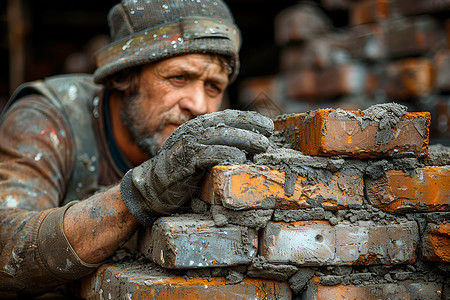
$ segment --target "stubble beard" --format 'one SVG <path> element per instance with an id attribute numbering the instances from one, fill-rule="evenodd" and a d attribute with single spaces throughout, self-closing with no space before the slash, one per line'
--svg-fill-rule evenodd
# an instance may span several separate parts
<path id="1" fill-rule="evenodd" d="M 151 113 L 146 113 L 141 104 L 141 94 L 138 93 L 127 98 L 123 103 L 121 109 L 121 118 L 130 131 L 136 143 L 140 149 L 152 156 L 156 156 L 166 138 L 161 131 L 169 124 L 181 124 L 193 118 L 195 116 L 176 113 L 171 110 L 166 111 L 156 116 Z M 153 118 L 157 118 L 159 120 L 154 124 L 160 124 L 155 128 L 149 125 Z"/>

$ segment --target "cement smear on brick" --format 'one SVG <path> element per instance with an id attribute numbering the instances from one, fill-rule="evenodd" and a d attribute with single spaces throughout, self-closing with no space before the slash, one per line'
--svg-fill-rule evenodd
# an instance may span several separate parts
<path id="1" fill-rule="evenodd" d="M 330 112 L 329 117 L 356 119 L 362 131 L 374 123 L 378 123 L 379 130 L 376 134 L 376 145 L 387 145 L 394 137 L 394 133 L 391 129 L 395 128 L 407 111 L 407 107 L 396 103 L 385 103 L 383 104 L 374 105 L 361 112 L 363 116 L 357 116 L 351 112 L 339 109 Z"/>

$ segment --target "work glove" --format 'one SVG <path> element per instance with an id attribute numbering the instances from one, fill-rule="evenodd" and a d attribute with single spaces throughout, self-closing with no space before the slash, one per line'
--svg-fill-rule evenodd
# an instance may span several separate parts
<path id="1" fill-rule="evenodd" d="M 192 196 L 209 167 L 219 164 L 239 164 L 246 161 L 246 154 L 253 154 L 265 152 L 270 144 L 267 137 L 272 134 L 274 126 L 272 120 L 255 112 L 231 110 L 226 110 L 199 116 L 181 125 L 171 134 L 158 152 L 156 156 L 127 172 L 122 181 L 120 187 L 121 195 L 125 204 L 133 216 L 143 225 L 150 226 L 160 215 L 169 215 L 187 201 Z"/>

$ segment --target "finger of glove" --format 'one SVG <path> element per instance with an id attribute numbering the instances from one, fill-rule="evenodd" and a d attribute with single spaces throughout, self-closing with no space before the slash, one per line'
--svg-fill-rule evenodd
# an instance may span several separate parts
<path id="1" fill-rule="evenodd" d="M 195 157 L 196 167 L 202 169 L 216 165 L 223 164 L 243 164 L 246 160 L 246 156 L 244 152 L 236 148 L 220 145 L 199 145 L 199 150 Z"/>
<path id="2" fill-rule="evenodd" d="M 262 134 L 266 136 L 270 136 L 273 132 L 274 128 L 274 124 L 271 119 L 256 112 L 250 111 L 246 111 L 232 110 L 228 109 L 228 110 L 221 111 L 204 115 L 199 117 L 202 122 L 204 127 L 214 127 L 218 125 L 223 124 L 232 127 L 244 129 L 256 132 Z"/>
<path id="3" fill-rule="evenodd" d="M 250 153 L 260 153 L 266 151 L 270 144 L 268 138 L 261 134 L 246 130 L 232 127 L 220 126 L 222 127 L 215 127 L 207 128 L 198 139 L 198 143 L 209 145 L 224 145 L 238 148 L 246 151 Z"/>
<path id="4" fill-rule="evenodd" d="M 224 110 L 226 111 L 221 111 L 198 116 L 194 119 L 188 121 L 177 128 L 168 138 L 160 150 L 161 151 L 173 147 L 182 136 L 191 135 L 195 137 L 202 134 L 203 131 L 208 128 L 222 126 L 245 129 L 246 130 L 260 133 L 265 136 L 269 136 L 273 133 L 274 125 L 272 120 L 262 115 L 255 112 L 232 110 Z"/>

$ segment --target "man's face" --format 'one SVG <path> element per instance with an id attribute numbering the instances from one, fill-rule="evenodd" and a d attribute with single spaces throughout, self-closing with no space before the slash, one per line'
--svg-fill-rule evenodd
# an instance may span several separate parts
<path id="1" fill-rule="evenodd" d="M 149 153 L 153 156 L 172 132 L 181 124 L 199 115 L 216 111 L 220 108 L 224 91 L 229 82 L 227 70 L 221 65 L 217 57 L 204 54 L 189 54 L 171 58 L 144 66 L 141 73 L 139 91 L 137 95 L 131 95 L 125 99 L 122 109 L 122 119 L 129 128 L 141 149 Z"/>

